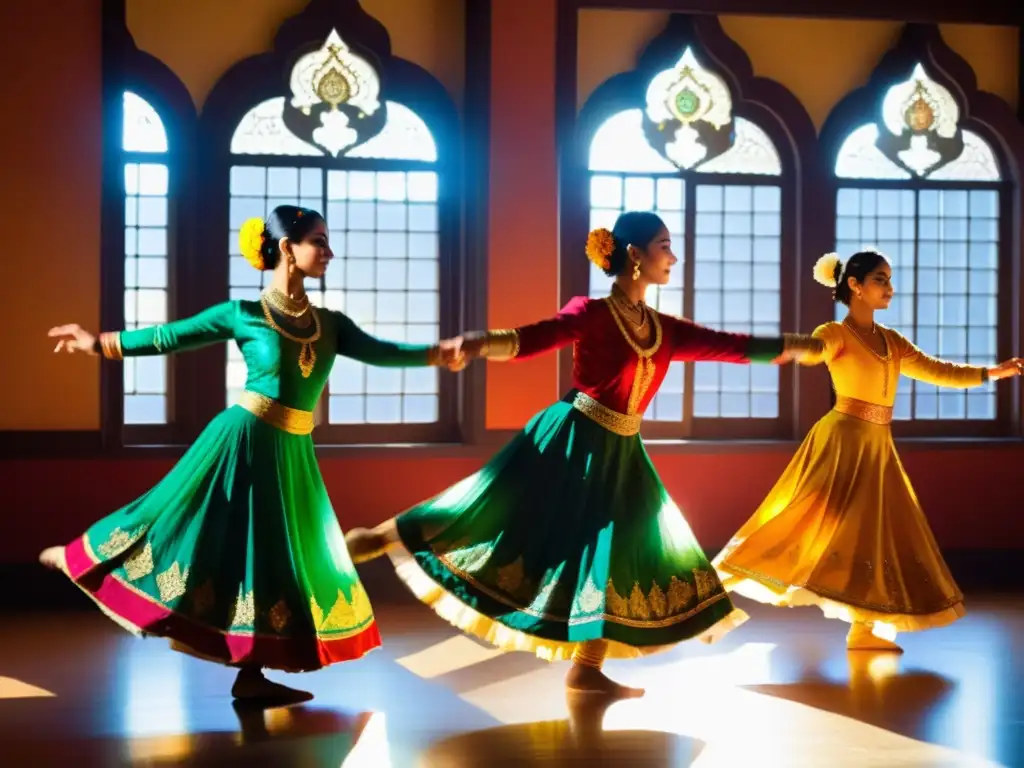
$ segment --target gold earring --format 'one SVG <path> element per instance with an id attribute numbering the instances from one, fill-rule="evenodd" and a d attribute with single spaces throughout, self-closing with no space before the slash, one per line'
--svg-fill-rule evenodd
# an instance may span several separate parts
<path id="1" fill-rule="evenodd" d="M 293 276 L 295 265 L 295 259 L 293 255 L 288 255 L 288 274 L 289 280 Z"/>
<path id="2" fill-rule="evenodd" d="M 640 275 L 640 263 L 637 261 L 634 262 L 634 267 L 632 275 L 632 280 L 637 281 Z"/>

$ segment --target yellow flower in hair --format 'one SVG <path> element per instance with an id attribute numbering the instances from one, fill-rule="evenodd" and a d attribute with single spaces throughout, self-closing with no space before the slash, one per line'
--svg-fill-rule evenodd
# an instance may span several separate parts
<path id="1" fill-rule="evenodd" d="M 251 218 L 244 222 L 239 233 L 239 244 L 240 252 L 248 262 L 255 268 L 262 271 L 266 269 L 262 249 L 266 235 L 265 230 L 265 222 L 259 218 Z"/>
<path id="2" fill-rule="evenodd" d="M 595 265 L 604 270 L 609 270 L 611 265 L 610 258 L 615 251 L 616 243 L 612 232 L 604 228 L 599 228 L 592 231 L 588 236 L 586 247 L 587 258 Z"/>

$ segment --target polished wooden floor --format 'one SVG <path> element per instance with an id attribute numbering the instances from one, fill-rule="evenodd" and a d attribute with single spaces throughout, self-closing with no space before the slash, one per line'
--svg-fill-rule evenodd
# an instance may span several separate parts
<path id="1" fill-rule="evenodd" d="M 274 675 L 276 679 L 316 694 L 308 705 L 265 711 L 236 711 L 229 695 L 232 671 L 171 652 L 163 641 L 134 639 L 93 610 L 0 616 L 0 766 L 226 765 L 352 768 L 579 765 L 811 768 L 1024 766 L 1024 597 L 974 595 L 966 619 L 949 628 L 901 638 L 907 651 L 902 657 L 844 652 L 844 626 L 811 609 L 769 609 L 744 603 L 753 620 L 714 647 L 691 643 L 644 661 L 609 664 L 608 670 L 619 680 L 649 689 L 645 699 L 617 703 L 606 710 L 566 700 L 560 684 L 565 664 L 550 665 L 522 654 L 502 654 L 459 635 L 426 609 L 409 602 L 376 606 L 386 646 L 362 661 L 303 676 Z"/>

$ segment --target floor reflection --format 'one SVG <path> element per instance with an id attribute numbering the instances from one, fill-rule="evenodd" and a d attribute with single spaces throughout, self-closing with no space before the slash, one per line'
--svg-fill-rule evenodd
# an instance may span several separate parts
<path id="1" fill-rule="evenodd" d="M 889 653 L 848 652 L 848 680 L 835 681 L 823 676 L 812 675 L 800 682 L 784 684 L 767 684 L 744 686 L 749 690 L 788 700 L 846 717 L 912 738 L 919 738 L 929 731 L 929 724 L 949 701 L 956 686 L 949 678 L 927 670 L 900 671 L 906 661 L 903 656 Z"/>
<path id="2" fill-rule="evenodd" d="M 234 671 L 173 653 L 161 641 L 133 639 L 96 612 L 3 618 L 0 630 L 0 764 L 16 766 L 300 766 L 314 768 L 409 768 L 416 766 L 650 765 L 701 768 L 863 768 L 1024 766 L 1024 606 L 1017 598 L 971 602 L 972 615 L 948 628 L 904 637 L 905 656 L 845 652 L 843 625 L 822 620 L 818 612 L 751 608 L 752 622 L 713 647 L 692 643 L 639 661 L 608 663 L 609 674 L 620 682 L 647 688 L 644 699 L 606 704 L 564 695 L 565 664 L 548 664 L 524 654 L 502 654 L 461 635 L 418 605 L 376 605 L 385 648 L 361 661 L 302 676 L 271 674 L 273 680 L 311 691 L 316 699 L 305 706 L 265 710 L 233 707 L 230 692 Z"/>
<path id="3" fill-rule="evenodd" d="M 642 730 L 604 730 L 604 719 L 612 702 L 598 696 L 572 695 L 567 698 L 568 719 L 510 725 L 457 735 L 437 742 L 425 750 L 418 764 L 422 768 L 472 768 L 488 766 L 524 766 L 578 765 L 597 766 L 678 766 L 682 768 L 693 765 L 704 746 L 699 740 L 673 733 Z"/>

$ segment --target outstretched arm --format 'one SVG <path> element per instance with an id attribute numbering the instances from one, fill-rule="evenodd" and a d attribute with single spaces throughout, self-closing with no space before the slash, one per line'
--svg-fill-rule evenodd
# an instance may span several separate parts
<path id="1" fill-rule="evenodd" d="M 989 369 L 985 367 L 954 363 L 941 360 L 927 354 L 899 333 L 890 331 L 890 338 L 894 339 L 894 352 L 898 354 L 900 363 L 900 372 L 908 377 L 938 386 L 949 388 L 973 388 L 981 385 L 989 380 Z"/>
<path id="2" fill-rule="evenodd" d="M 822 343 L 807 336 L 789 334 L 779 337 L 759 337 L 743 334 L 717 331 L 681 318 L 671 318 L 669 331 L 673 342 L 672 360 L 689 361 L 712 361 L 738 363 L 783 363 L 819 349 Z"/>
<path id="3" fill-rule="evenodd" d="M 60 347 L 67 344 L 69 339 L 74 339 L 78 346 L 94 353 L 101 353 L 108 359 L 119 360 L 126 356 L 151 356 L 167 354 L 201 347 L 232 338 L 238 309 L 238 302 L 232 301 L 213 306 L 191 317 L 141 329 L 100 333 L 98 339 L 77 326 L 64 326 L 52 329 L 50 337 L 61 337 Z"/>
<path id="4" fill-rule="evenodd" d="M 336 326 L 337 336 L 337 354 L 351 358 L 367 364 L 382 367 L 422 367 L 440 365 L 443 357 L 440 345 L 410 344 L 381 339 L 367 333 L 361 329 L 347 316 L 338 312 L 331 312 L 330 316 Z"/>
<path id="5" fill-rule="evenodd" d="M 579 338 L 583 325 L 588 299 L 581 297 L 571 299 L 554 317 L 513 329 L 493 330 L 465 334 L 462 348 L 467 357 L 484 357 L 495 361 L 523 360 L 559 349 Z"/>

